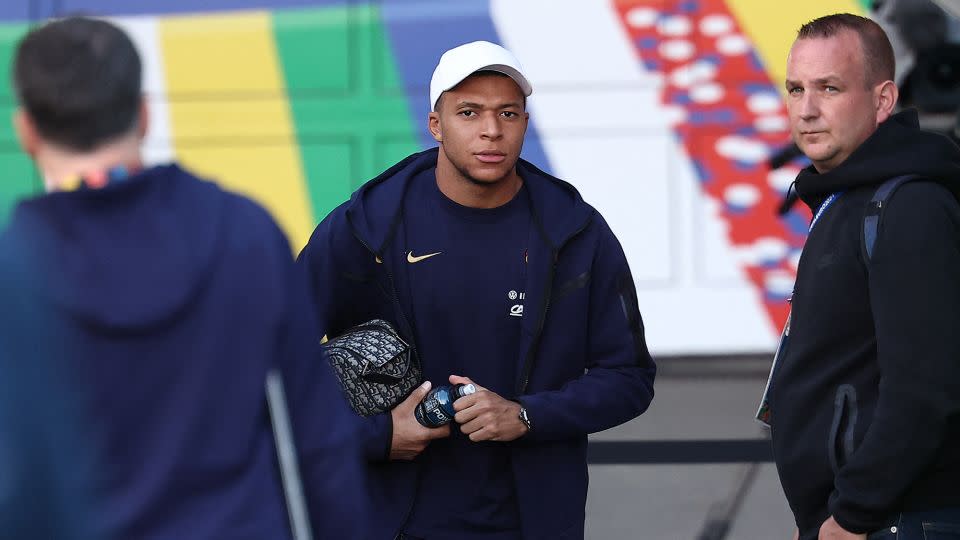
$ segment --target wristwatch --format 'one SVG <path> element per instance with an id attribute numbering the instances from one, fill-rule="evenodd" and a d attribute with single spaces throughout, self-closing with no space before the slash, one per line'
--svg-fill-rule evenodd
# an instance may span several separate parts
<path id="1" fill-rule="evenodd" d="M 526 408 L 521 405 L 519 413 L 519 418 L 525 425 L 529 431 L 533 430 L 532 429 L 532 425 Z"/>

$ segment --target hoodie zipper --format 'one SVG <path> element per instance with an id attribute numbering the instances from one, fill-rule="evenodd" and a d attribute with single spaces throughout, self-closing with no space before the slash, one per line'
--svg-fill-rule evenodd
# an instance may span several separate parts
<path id="1" fill-rule="evenodd" d="M 413 331 L 413 327 L 407 318 L 399 302 L 398 295 L 393 276 L 388 265 L 384 264 L 384 268 L 390 286 L 391 298 L 398 315 L 401 318 L 406 331 L 412 335 L 408 335 L 409 344 L 418 364 L 422 369 Z M 383 260 L 381 256 L 365 241 L 360 236 L 356 231 L 351 222 L 350 223 L 351 231 L 353 235 L 361 245 L 365 248 L 378 260 Z"/>
<path id="2" fill-rule="evenodd" d="M 399 298 L 393 277 L 388 265 L 383 264 L 385 270 L 391 290 L 391 298 L 399 317 L 402 319 L 403 323 L 410 334 L 408 338 L 411 352 L 421 370 L 421 375 L 423 370 L 419 355 L 417 350 L 413 328 L 407 319 L 402 307 L 399 302 Z M 372 254 L 378 260 L 384 260 L 358 233 L 353 225 L 352 220 L 347 217 L 351 232 L 358 242 Z M 416 503 L 416 497 L 414 496 L 400 523 L 399 528 L 394 534 L 394 536 L 399 535 L 409 519 Z M 418 491 L 421 481 L 422 476 L 418 467 L 416 474 L 414 492 Z"/>
<path id="3" fill-rule="evenodd" d="M 517 396 L 523 395 L 527 388 L 534 365 L 534 361 L 539 345 L 551 301 L 553 282 L 558 264 L 559 256 L 560 252 L 567 243 L 580 234 L 587 228 L 592 220 L 588 218 L 582 226 L 564 240 L 558 248 L 552 251 L 552 261 L 549 273 L 548 273 L 543 302 L 535 333 L 533 337 L 524 362 L 521 379 L 516 392 Z"/>

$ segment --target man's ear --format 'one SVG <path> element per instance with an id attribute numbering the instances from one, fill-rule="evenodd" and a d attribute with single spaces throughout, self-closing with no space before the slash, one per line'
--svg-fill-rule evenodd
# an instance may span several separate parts
<path id="1" fill-rule="evenodd" d="M 146 95 L 140 97 L 141 99 L 138 114 L 137 134 L 139 139 L 142 140 L 146 137 L 149 127 L 149 115 Z"/>
<path id="2" fill-rule="evenodd" d="M 877 111 L 877 124 L 881 123 L 885 121 L 892 115 L 899 96 L 899 89 L 893 81 L 887 80 L 876 87 L 874 92 Z"/>
<path id="3" fill-rule="evenodd" d="M 428 114 L 428 128 L 430 132 L 433 137 L 438 143 L 442 143 L 442 129 L 440 121 L 440 117 L 439 113 L 434 111 Z"/>
<path id="4" fill-rule="evenodd" d="M 13 115 L 12 121 L 15 132 L 20 145 L 23 151 L 32 158 L 35 158 L 39 144 L 39 136 L 32 120 L 22 107 L 16 109 Z"/>

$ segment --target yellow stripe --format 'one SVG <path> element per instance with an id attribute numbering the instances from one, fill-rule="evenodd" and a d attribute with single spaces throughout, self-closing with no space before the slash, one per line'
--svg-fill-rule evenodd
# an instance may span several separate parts
<path id="1" fill-rule="evenodd" d="M 729 7 L 741 27 L 755 47 L 774 85 L 783 92 L 783 83 L 785 79 L 786 59 L 799 27 L 808 21 L 827 14 L 844 12 L 862 15 L 866 15 L 857 0 L 806 0 L 794 2 L 784 2 L 764 0 L 726 0 Z"/>
<path id="2" fill-rule="evenodd" d="M 225 188 L 250 196 L 265 206 L 283 228 L 295 249 L 299 249 L 309 237 L 313 224 L 303 169 L 275 44 L 270 15 L 262 11 L 235 14 L 162 18 L 158 25 L 165 72 L 174 145 L 178 160 L 201 175 L 218 181 Z"/>

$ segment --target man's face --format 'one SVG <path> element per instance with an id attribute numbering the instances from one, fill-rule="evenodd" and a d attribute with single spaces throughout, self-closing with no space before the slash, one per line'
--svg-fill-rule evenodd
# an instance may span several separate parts
<path id="1" fill-rule="evenodd" d="M 832 37 L 799 39 L 793 45 L 788 58 L 786 84 L 788 109 L 793 140 L 820 173 L 829 171 L 841 163 L 872 134 L 887 115 L 880 106 L 879 91 L 882 83 L 868 84 L 864 53 L 858 36 L 854 31 L 845 30 Z"/>
<path id="2" fill-rule="evenodd" d="M 521 151 L 528 121 L 528 115 L 525 110 L 523 93 L 515 81 L 507 76 L 480 73 L 470 76 L 454 88 L 443 93 L 436 112 L 430 113 L 429 128 L 435 139 L 440 143 L 441 159 L 446 158 L 464 178 L 476 184 L 488 185 L 497 183 L 512 174 Z"/>

